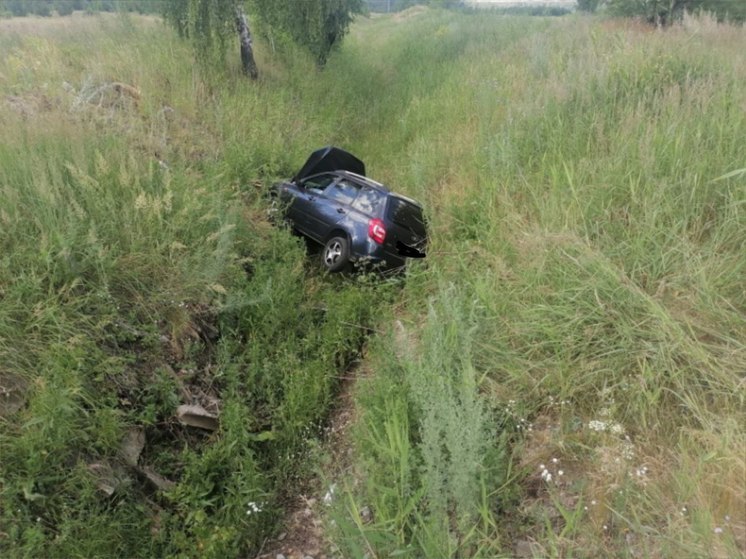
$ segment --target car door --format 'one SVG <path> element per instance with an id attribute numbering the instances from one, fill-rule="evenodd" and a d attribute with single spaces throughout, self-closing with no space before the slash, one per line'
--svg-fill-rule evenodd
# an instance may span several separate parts
<path id="1" fill-rule="evenodd" d="M 350 206 L 357 196 L 360 189 L 359 185 L 347 179 L 342 178 L 326 187 L 321 196 L 308 210 L 309 235 L 320 241 L 325 241 L 328 235 L 339 222 L 345 219 L 351 210 Z"/>
<path id="2" fill-rule="evenodd" d="M 312 223 L 308 216 L 313 213 L 314 206 L 318 203 L 323 192 L 329 185 L 333 183 L 336 178 L 333 174 L 320 174 L 306 179 L 291 191 L 292 198 L 287 211 L 287 216 L 294 224 L 296 228 L 303 233 L 313 236 L 310 231 Z"/>

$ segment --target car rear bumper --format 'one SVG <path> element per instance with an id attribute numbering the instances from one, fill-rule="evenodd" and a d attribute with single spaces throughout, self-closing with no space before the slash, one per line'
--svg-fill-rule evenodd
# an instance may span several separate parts
<path id="1" fill-rule="evenodd" d="M 406 262 L 404 258 L 387 253 L 382 250 L 374 252 L 373 254 L 352 254 L 351 259 L 357 267 L 375 269 L 385 269 L 400 268 L 404 266 Z"/>

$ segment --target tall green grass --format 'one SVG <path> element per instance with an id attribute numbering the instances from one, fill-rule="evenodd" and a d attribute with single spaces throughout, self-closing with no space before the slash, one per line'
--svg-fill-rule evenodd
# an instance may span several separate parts
<path id="1" fill-rule="evenodd" d="M 336 516 L 341 548 L 353 553 L 361 541 L 378 555 L 509 556 L 530 548 L 535 555 L 665 555 L 687 553 L 733 556 L 744 550 L 744 430 L 743 374 L 746 352 L 744 305 L 744 167 L 746 156 L 743 82 L 746 72 L 743 28 L 713 25 L 708 19 L 688 20 L 686 27 L 659 34 L 624 22 L 571 19 L 549 22 L 430 12 L 407 24 L 392 18 L 361 25 L 348 53 L 383 43 L 375 54 L 355 56 L 356 73 L 375 73 L 381 62 L 405 51 L 411 64 L 437 69 L 437 78 L 428 83 L 429 72 L 402 72 L 400 88 L 376 102 L 393 108 L 384 131 L 366 144 L 386 162 L 386 180 L 427 201 L 434 236 L 427 271 L 410 277 L 405 295 L 409 354 L 397 354 L 396 336 L 375 346 L 372 358 L 377 375 L 360 388 L 359 477 L 367 480 Z M 374 510 L 368 525 L 356 516 L 366 505 Z M 548 484 L 540 475 L 544 468 L 554 475 Z"/>
<path id="2" fill-rule="evenodd" d="M 234 59 L 227 73 L 208 76 L 193 70 L 188 49 L 154 21 L 124 18 L 1 38 L 0 222 L 0 351 L 2 380 L 25 393 L 25 407 L 2 420 L 2 547 L 18 555 L 236 555 L 254 552 L 274 533 L 285 503 L 313 466 L 306 456 L 336 394 L 338 373 L 354 359 L 368 325 L 377 328 L 356 393 L 355 459 L 344 496 L 331 508 L 329 533 L 342 556 L 604 556 L 737 555 L 746 549 L 743 372 L 746 368 L 744 173 L 746 154 L 744 29 L 699 18 L 662 33 L 624 22 L 580 18 L 548 19 L 420 10 L 359 21 L 322 72 L 288 45 L 261 55 L 262 80 L 245 82 Z M 311 148 L 339 143 L 364 158 L 371 176 L 425 202 L 432 229 L 431 255 L 411 268 L 400 293 L 387 284 L 318 276 L 297 240 L 266 225 L 258 198 L 262 184 L 292 173 Z M 185 394 L 205 404 L 219 396 L 222 428 L 212 435 L 198 435 L 172 419 Z M 134 426 L 147 435 L 140 462 L 177 483 L 167 491 L 157 490 L 124 462 L 120 445 Z M 139 100 L 111 93 L 78 102 L 112 80 L 138 86 Z M 122 481 L 112 497 L 103 495 L 93 465 L 106 465 Z"/>
<path id="3" fill-rule="evenodd" d="M 302 242 L 266 223 L 260 197 L 269 177 L 289 173 L 319 141 L 296 138 L 296 153 L 285 149 L 296 119 L 313 121 L 272 83 L 252 87 L 231 76 L 207 76 L 192 69 L 189 49 L 156 20 L 124 17 L 73 18 L 65 27 L 38 21 L 38 35 L 18 34 L 7 40 L 0 63 L 0 224 L 0 362 L 1 396 L 21 406 L 2 406 L 0 445 L 0 548 L 5 556 L 233 556 L 256 553 L 275 529 L 284 505 L 309 477 L 308 453 L 320 433 L 339 383 L 338 377 L 356 357 L 378 301 L 387 297 L 388 288 L 364 279 L 324 278 L 307 259 Z M 180 404 L 198 404 L 219 415 L 220 428 L 212 434 L 181 425 L 175 417 Z M 145 440 L 133 460 L 126 444 L 135 433 Z"/>

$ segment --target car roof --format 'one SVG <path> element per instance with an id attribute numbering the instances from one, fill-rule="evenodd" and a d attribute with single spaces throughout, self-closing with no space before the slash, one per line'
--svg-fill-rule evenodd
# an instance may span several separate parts
<path id="1" fill-rule="evenodd" d="M 413 199 L 401 194 L 397 193 L 391 192 L 391 195 L 395 197 L 405 201 L 421 209 L 422 209 L 422 207 L 421 203 L 416 200 Z"/>
<path id="2" fill-rule="evenodd" d="M 351 178 L 359 182 L 385 193 L 405 201 L 422 209 L 422 205 L 417 201 L 411 198 L 396 192 L 391 191 L 388 187 L 368 177 L 363 176 L 353 172 L 340 170 L 336 172 L 339 176 Z"/>
<path id="3" fill-rule="evenodd" d="M 373 188 L 381 191 L 385 193 L 391 193 L 390 189 L 384 185 L 370 178 L 350 171 L 339 170 L 334 172 L 339 176 L 352 179 L 366 186 L 369 186 Z"/>
<path id="4" fill-rule="evenodd" d="M 342 170 L 337 170 L 332 173 L 340 177 L 351 179 L 363 185 L 368 186 L 385 194 L 390 195 L 403 200 L 416 206 L 422 208 L 421 203 L 411 198 L 391 190 L 386 186 L 370 178 L 350 171 Z M 324 174 L 328 174 L 326 173 L 319 173 L 319 175 Z"/>

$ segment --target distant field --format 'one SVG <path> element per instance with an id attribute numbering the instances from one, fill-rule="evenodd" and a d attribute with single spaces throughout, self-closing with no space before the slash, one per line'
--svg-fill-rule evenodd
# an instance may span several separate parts
<path id="1" fill-rule="evenodd" d="M 746 29 L 699 17 L 662 32 L 633 22 L 585 17 L 541 18 L 419 8 L 359 21 L 323 71 L 289 45 L 256 43 L 261 80 L 252 84 L 241 75 L 236 51 L 210 69 L 199 69 L 189 48 L 155 18 L 108 16 L 0 20 L 0 555 L 7 557 L 175 556 L 238 557 L 273 548 L 287 510 L 301 503 L 322 518 L 330 552 L 343 557 L 737 557 L 746 553 L 746 95 Z M 291 176 L 311 149 L 332 143 L 362 157 L 371 176 L 425 203 L 432 233 L 429 256 L 398 279 L 322 276 L 301 240 L 267 223 L 262 190 L 279 177 Z M 342 462 L 323 445 L 330 411 L 353 370 L 354 421 Z M 182 405 L 200 406 L 219 426 L 206 432 L 178 420 Z"/>
<path id="2" fill-rule="evenodd" d="M 60 17 L 40 17 L 36 16 L 16 17 L 6 19 L 0 18 L 0 31 L 31 35 L 36 34 L 53 35 L 62 31 L 79 31 L 81 26 L 94 25 L 101 21 L 112 20 L 119 17 L 113 14 L 87 14 L 83 12 L 76 12 L 70 16 Z M 130 14 L 129 17 L 140 24 L 146 24 L 160 21 L 159 17 L 136 14 Z"/>

